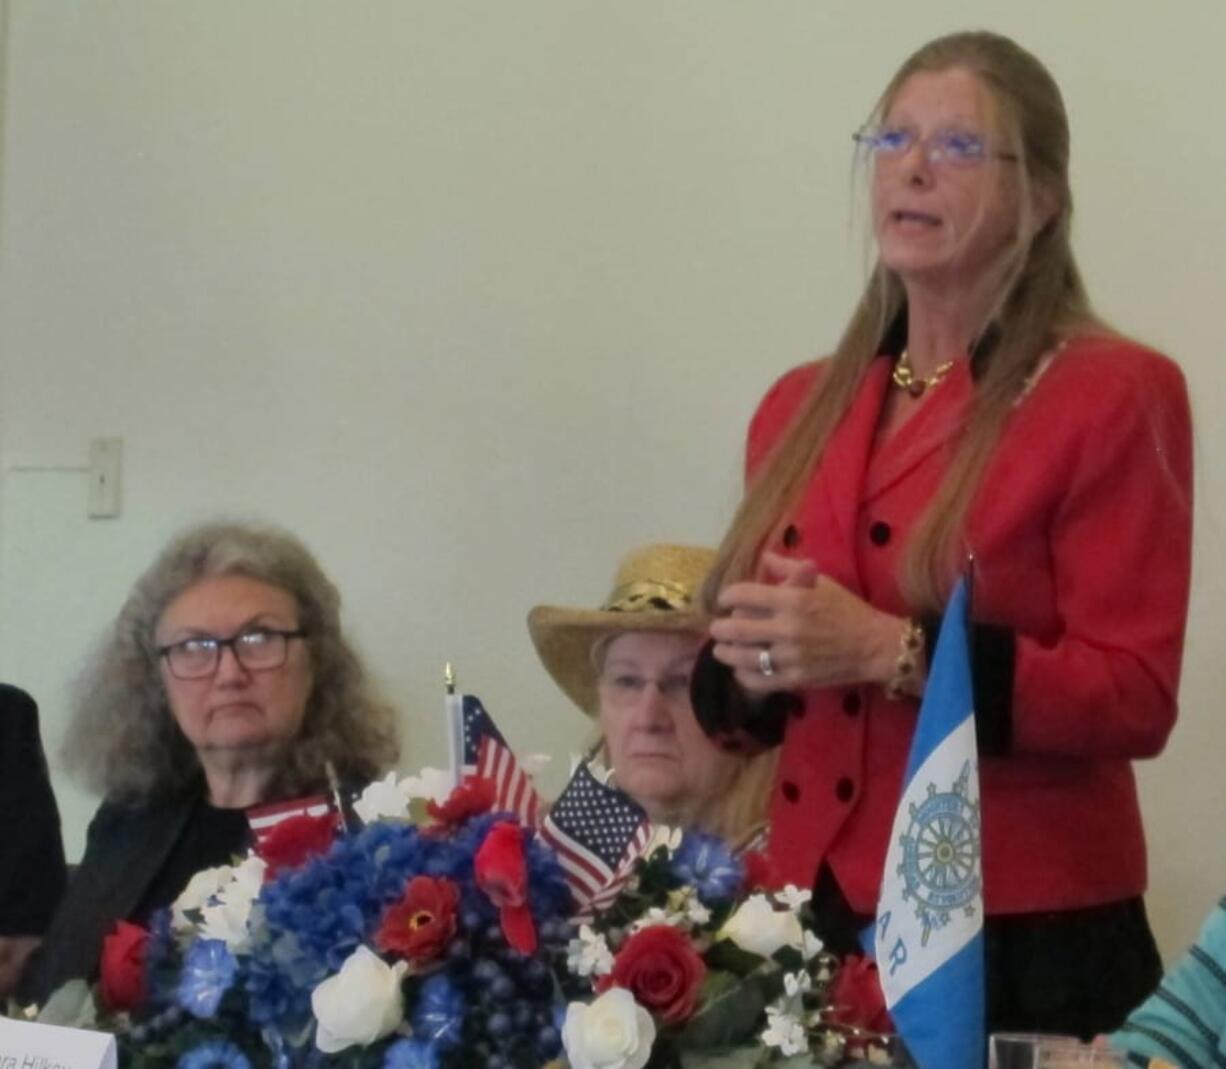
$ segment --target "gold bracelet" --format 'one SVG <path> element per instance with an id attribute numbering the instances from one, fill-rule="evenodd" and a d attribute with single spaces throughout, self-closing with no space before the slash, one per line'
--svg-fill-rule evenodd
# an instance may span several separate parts
<path id="1" fill-rule="evenodd" d="M 918 673 L 925 646 L 925 632 L 920 623 L 914 619 L 908 617 L 905 621 L 905 628 L 901 637 L 899 651 L 892 676 L 884 686 L 884 692 L 887 698 L 894 701 L 902 700 L 910 694 L 910 686 Z"/>

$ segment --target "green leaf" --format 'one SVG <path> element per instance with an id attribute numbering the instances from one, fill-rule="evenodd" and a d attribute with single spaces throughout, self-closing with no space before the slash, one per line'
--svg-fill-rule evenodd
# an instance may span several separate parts
<path id="1" fill-rule="evenodd" d="M 729 972 L 739 976 L 745 976 L 761 968 L 766 960 L 762 956 L 743 949 L 730 939 L 721 939 L 712 944 L 704 954 L 704 959 L 711 969 Z"/>
<path id="2" fill-rule="evenodd" d="M 760 1023 L 768 1000 L 760 976 L 753 974 L 740 978 L 728 972 L 708 973 L 700 1000 L 700 1008 L 688 1022 L 678 1036 L 679 1045 L 692 1050 L 724 1050 L 737 1046 L 753 1037 Z"/>

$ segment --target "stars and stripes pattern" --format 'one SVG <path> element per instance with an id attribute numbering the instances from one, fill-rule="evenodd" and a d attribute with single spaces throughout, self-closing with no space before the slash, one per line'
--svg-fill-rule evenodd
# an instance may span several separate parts
<path id="1" fill-rule="evenodd" d="M 609 904 L 632 870 L 633 862 L 651 839 L 651 826 L 643 809 L 622 792 L 601 782 L 592 772 L 587 761 L 579 765 L 541 825 L 540 836 L 556 853 L 579 909 L 593 911 L 597 900 Z"/>
<path id="2" fill-rule="evenodd" d="M 494 789 L 494 809 L 513 813 L 522 824 L 535 827 L 540 821 L 541 803 L 531 778 L 524 770 L 478 698 L 467 694 L 462 696 L 460 721 L 463 776 L 474 775 L 490 782 Z"/>
<path id="3" fill-rule="evenodd" d="M 277 825 L 290 818 L 300 816 L 320 817 L 330 812 L 335 812 L 335 808 L 330 797 L 323 794 L 252 807 L 246 811 L 248 824 L 251 830 L 257 852 L 263 847 L 272 831 Z"/>

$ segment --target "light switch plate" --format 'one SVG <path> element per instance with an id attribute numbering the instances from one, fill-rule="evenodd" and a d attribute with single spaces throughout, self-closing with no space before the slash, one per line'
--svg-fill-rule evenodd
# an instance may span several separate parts
<path id="1" fill-rule="evenodd" d="M 122 437 L 92 438 L 89 449 L 89 485 L 88 514 L 90 518 L 114 518 L 120 514 L 120 499 L 122 452 Z"/>

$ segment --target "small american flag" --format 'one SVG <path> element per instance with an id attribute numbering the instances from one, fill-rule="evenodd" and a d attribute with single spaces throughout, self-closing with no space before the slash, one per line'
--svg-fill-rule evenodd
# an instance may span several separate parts
<path id="1" fill-rule="evenodd" d="M 462 775 L 458 778 L 474 775 L 490 782 L 494 788 L 494 809 L 514 813 L 521 823 L 533 827 L 539 822 L 540 801 L 531 778 L 523 769 L 479 700 L 474 695 L 463 695 L 460 714 Z"/>
<path id="2" fill-rule="evenodd" d="M 651 826 L 643 809 L 621 791 L 602 783 L 593 775 L 587 762 L 579 765 L 542 824 L 540 835 L 556 852 L 567 882 L 580 909 L 591 906 L 597 901 L 610 901 L 632 870 L 632 863 L 651 839 Z"/>
<path id="3" fill-rule="evenodd" d="M 327 795 L 317 795 L 311 797 L 295 799 L 252 807 L 246 811 L 248 823 L 255 841 L 257 851 L 263 846 L 274 828 L 282 822 L 290 818 L 300 816 L 320 817 L 336 810 L 331 800 Z"/>

